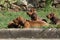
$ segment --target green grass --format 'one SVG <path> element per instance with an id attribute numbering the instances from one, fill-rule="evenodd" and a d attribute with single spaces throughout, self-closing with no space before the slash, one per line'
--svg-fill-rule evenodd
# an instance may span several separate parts
<path id="1" fill-rule="evenodd" d="M 23 11 L 20 11 L 20 12 L 8 12 L 8 11 L 6 11 L 6 8 L 5 11 L 0 11 L 0 28 L 7 28 L 8 23 L 19 16 L 21 16 L 24 17 L 25 19 L 29 19 L 30 20 L 30 17 L 26 14 L 26 12 Z M 46 19 L 48 21 L 49 24 L 50 20 L 46 18 L 46 15 L 49 14 L 49 13 L 54 12 L 57 15 L 57 17 L 59 17 L 60 18 L 60 8 L 53 8 L 53 7 L 51 7 L 51 4 L 52 4 L 52 0 L 46 0 L 46 5 L 45 8 L 43 8 L 43 10 L 39 9 L 37 11 L 39 17 L 43 19 Z M 47 26 L 45 26 L 41 28 L 60 28 L 60 25 L 53 25 L 53 24 L 51 24 L 48 27 Z M 1 1 L 0 4 L 2 4 L 6 6 L 5 4 L 6 4 L 4 1 L 4 0 L 0 0 Z M 15 1 L 17 1 L 17 0 L 9 0 L 10 1 L 10 3 L 16 2 Z M 18 0 L 19 1 L 19 0 Z"/>
<path id="2" fill-rule="evenodd" d="M 0 12 L 0 28 L 7 28 L 8 23 L 19 16 L 23 16 L 25 19 L 29 19 L 29 16 L 25 13 L 27 12 L 21 12 L 23 11 L 19 12 Z"/>
<path id="3" fill-rule="evenodd" d="M 21 16 L 25 18 L 25 19 L 29 19 L 30 21 L 30 17 L 26 14 L 27 13 L 23 11 L 17 12 L 13 12 L 3 11 L 1 12 L 0 13 L 0 28 L 7 28 L 8 23 L 19 16 Z M 46 18 L 46 15 L 50 13 L 50 12 L 54 12 L 57 16 L 58 17 L 60 18 L 60 9 L 59 8 L 57 9 L 53 8 L 55 9 L 50 8 L 50 9 L 46 11 L 44 10 L 37 10 L 38 16 L 43 19 L 46 19 L 49 23 L 50 21 L 50 20 Z M 41 27 L 44 28 L 60 28 L 60 25 L 56 25 L 50 24 L 50 26 L 48 27 L 44 26 L 46 27 Z M 47 7 L 47 9 L 48 9 L 48 8 Z"/>

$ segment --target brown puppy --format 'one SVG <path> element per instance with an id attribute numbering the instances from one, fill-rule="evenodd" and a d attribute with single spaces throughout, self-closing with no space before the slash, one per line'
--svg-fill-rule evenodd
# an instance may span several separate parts
<path id="1" fill-rule="evenodd" d="M 30 20 L 26 21 L 29 22 L 31 28 L 32 27 L 40 27 L 45 26 L 49 26 L 49 24 L 43 21 L 28 21 Z"/>
<path id="2" fill-rule="evenodd" d="M 40 19 L 37 15 L 36 9 L 35 8 L 31 8 L 27 13 L 28 16 L 29 14 L 29 18 L 30 16 L 32 21 L 36 21 Z"/>
<path id="3" fill-rule="evenodd" d="M 56 25 L 60 24 L 60 19 L 56 17 L 54 13 L 51 13 L 46 16 L 46 17 L 51 20 L 51 22 L 54 24 L 58 24 Z"/>
<path id="4" fill-rule="evenodd" d="M 19 21 L 18 22 L 17 18 L 9 22 L 7 27 L 10 28 L 20 28 Z"/>
<path id="5" fill-rule="evenodd" d="M 17 24 L 12 21 L 10 22 L 9 23 L 7 27 L 10 28 L 20 28 L 18 24 Z"/>
<path id="6" fill-rule="evenodd" d="M 25 22 L 27 21 L 22 17 L 20 16 L 18 17 L 14 20 L 13 21 L 14 23 L 19 25 L 22 26 L 24 27 L 22 28 L 29 28 L 29 22 Z"/>
<path id="7" fill-rule="evenodd" d="M 40 21 L 41 20 L 47 22 L 45 19 L 40 19 L 37 15 L 36 9 L 32 8 L 27 12 L 27 16 L 28 14 L 30 18 L 31 16 L 31 20 L 34 21 Z"/>
<path id="8" fill-rule="evenodd" d="M 49 25 L 49 24 L 43 21 L 33 21 L 27 20 L 20 16 L 17 18 L 19 24 L 22 26 L 24 26 L 24 28 L 29 28 L 38 26 L 36 27 L 47 26 Z"/>

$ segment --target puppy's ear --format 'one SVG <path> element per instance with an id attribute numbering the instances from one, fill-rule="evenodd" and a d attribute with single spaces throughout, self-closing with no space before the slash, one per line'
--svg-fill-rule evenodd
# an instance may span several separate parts
<path id="1" fill-rule="evenodd" d="M 14 23 L 18 23 L 18 20 L 13 20 Z"/>

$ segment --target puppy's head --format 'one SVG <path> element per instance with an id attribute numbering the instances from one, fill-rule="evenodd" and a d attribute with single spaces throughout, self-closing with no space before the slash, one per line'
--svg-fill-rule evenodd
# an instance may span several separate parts
<path id="1" fill-rule="evenodd" d="M 23 17 L 19 16 L 19 17 L 15 19 L 18 21 L 18 24 L 23 25 L 24 25 L 25 21 L 26 21 Z"/>
<path id="2" fill-rule="evenodd" d="M 46 16 L 48 19 L 54 18 L 52 17 L 55 17 L 55 14 L 53 13 L 51 13 Z"/>
<path id="3" fill-rule="evenodd" d="M 31 16 L 31 20 L 37 20 L 37 14 L 33 13 Z"/>
<path id="4" fill-rule="evenodd" d="M 36 9 L 34 8 L 30 8 L 27 13 L 29 16 L 33 14 L 34 13 L 36 13 Z"/>
<path id="5" fill-rule="evenodd" d="M 33 12 L 37 10 L 35 8 L 31 8 L 30 11 Z"/>

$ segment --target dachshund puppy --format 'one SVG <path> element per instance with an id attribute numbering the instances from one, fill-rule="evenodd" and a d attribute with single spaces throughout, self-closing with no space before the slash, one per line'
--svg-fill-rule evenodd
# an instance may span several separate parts
<path id="1" fill-rule="evenodd" d="M 27 15 L 32 18 L 30 19 L 33 21 L 40 21 L 41 20 L 47 22 L 45 19 L 40 19 L 37 15 L 36 9 L 32 8 L 31 7 L 30 11 L 27 12 Z"/>
<path id="2" fill-rule="evenodd" d="M 54 13 L 51 13 L 46 16 L 46 17 L 51 20 L 51 22 L 54 24 L 58 24 L 56 25 L 60 24 L 60 19 L 56 17 Z"/>
<path id="3" fill-rule="evenodd" d="M 28 21 L 30 20 L 26 21 L 29 22 L 31 28 L 32 27 L 40 27 L 45 26 L 49 26 L 49 24 L 43 21 Z"/>
<path id="4" fill-rule="evenodd" d="M 27 20 L 20 16 L 18 17 L 12 21 L 8 24 L 8 28 L 20 28 L 22 25 L 23 27 L 22 28 L 28 28 L 35 27 L 48 26 L 49 24 L 43 21 L 37 21 Z"/>
<path id="5" fill-rule="evenodd" d="M 44 26 L 49 26 L 49 24 L 43 21 L 35 21 L 27 20 L 20 16 L 17 18 L 19 24 L 25 28 L 37 27 L 35 26 L 39 27 Z"/>
<path id="6" fill-rule="evenodd" d="M 25 22 L 27 21 L 22 17 L 20 16 L 18 17 L 14 20 L 12 21 L 16 24 L 22 26 L 22 28 L 28 28 L 29 26 L 29 22 Z"/>
<path id="7" fill-rule="evenodd" d="M 7 27 L 10 28 L 20 28 L 19 25 L 15 24 L 13 21 L 9 23 Z"/>
<path id="8" fill-rule="evenodd" d="M 36 20 L 40 19 L 37 15 L 36 9 L 35 8 L 31 8 L 27 13 L 28 16 L 32 18 L 31 19 L 32 21 L 36 21 Z"/>
<path id="9" fill-rule="evenodd" d="M 11 28 L 20 28 L 19 21 L 17 19 L 17 18 L 9 22 L 8 26 L 6 27 Z"/>

